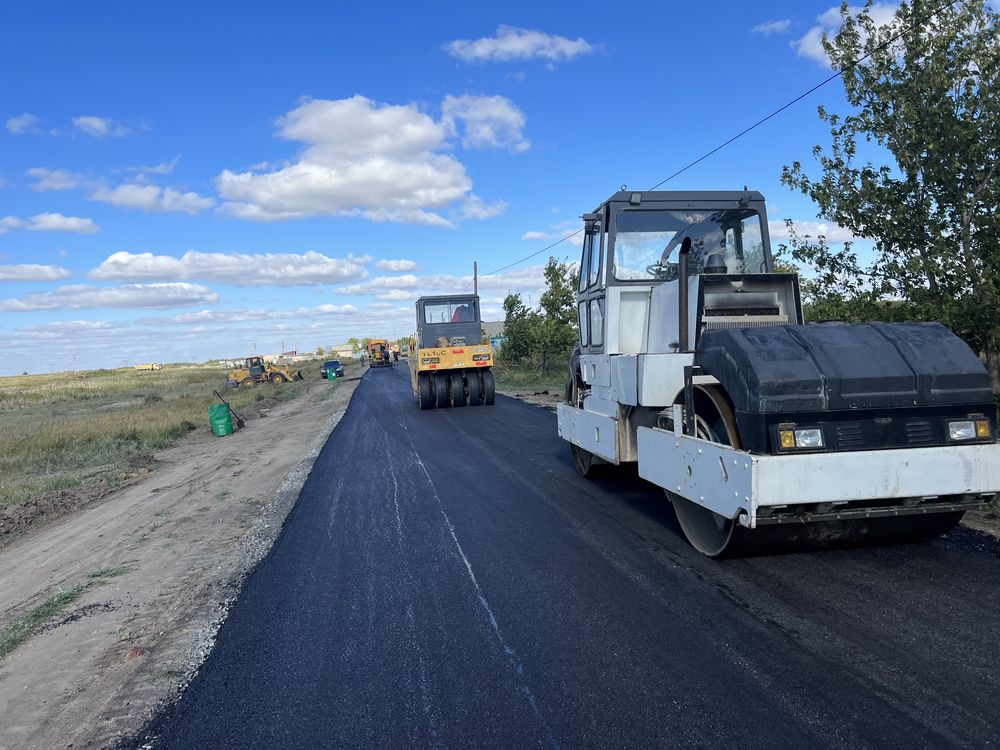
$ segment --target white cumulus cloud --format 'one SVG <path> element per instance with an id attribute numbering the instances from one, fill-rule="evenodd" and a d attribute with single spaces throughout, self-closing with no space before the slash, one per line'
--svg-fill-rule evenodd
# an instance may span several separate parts
<path id="1" fill-rule="evenodd" d="M 469 97 L 470 102 L 464 109 L 455 102 L 439 122 L 413 104 L 398 105 L 379 103 L 358 95 L 342 100 L 308 100 L 278 120 L 278 137 L 306 144 L 294 162 L 285 166 L 243 171 L 224 170 L 216 179 L 217 192 L 226 200 L 220 210 L 240 218 L 269 221 L 321 216 L 359 216 L 378 222 L 388 221 L 439 226 L 453 225 L 440 211 L 470 197 L 472 184 L 463 164 L 450 152 L 449 138 L 459 137 L 475 148 L 499 147 L 517 150 L 527 143 L 522 134 L 523 116 L 508 100 L 493 103 L 494 113 L 474 107 L 473 99 L 493 100 L 493 97 Z"/>
<path id="2" fill-rule="evenodd" d="M 245 254 L 237 253 L 210 253 L 190 251 L 179 257 L 149 253 L 132 253 L 123 251 L 114 253 L 88 274 L 93 279 L 131 281 L 155 279 L 161 281 L 183 281 L 192 280 L 220 282 L 240 286 L 272 285 L 277 286 L 310 285 L 337 283 L 366 277 L 365 265 L 371 260 L 369 256 L 338 258 L 332 258 L 315 251 L 300 254 L 288 253 Z"/>
<path id="3" fill-rule="evenodd" d="M 15 135 L 34 133 L 38 132 L 37 124 L 41 122 L 40 118 L 30 113 L 24 113 L 20 115 L 8 118 L 6 122 L 6 127 L 9 132 Z"/>
<path id="4" fill-rule="evenodd" d="M 463 203 L 459 210 L 459 215 L 465 218 L 480 220 L 502 215 L 508 207 L 506 201 L 498 201 L 488 204 L 477 196 L 472 195 Z"/>
<path id="5" fill-rule="evenodd" d="M 811 27 L 803 37 L 792 42 L 792 46 L 799 56 L 808 58 L 824 65 L 829 65 L 829 59 L 822 44 L 823 36 L 833 36 L 840 28 L 842 21 L 840 6 L 833 6 L 817 17 L 817 24 Z M 882 3 L 874 3 L 869 10 L 869 14 L 877 26 L 881 26 L 891 22 L 897 9 L 897 5 Z M 864 10 L 864 6 L 849 6 L 850 14 L 856 16 Z"/>
<path id="6" fill-rule="evenodd" d="M 386 276 L 376 277 L 364 283 L 351 285 L 337 288 L 336 293 L 347 295 L 364 295 L 376 293 L 383 293 L 387 290 L 406 288 L 415 289 L 421 286 L 422 278 L 413 274 L 403 274 L 398 276 Z"/>
<path id="7" fill-rule="evenodd" d="M 392 272 L 406 272 L 414 270 L 418 267 L 416 261 L 405 259 L 384 259 L 376 261 L 375 266 L 380 269 Z"/>
<path id="8" fill-rule="evenodd" d="M 546 230 L 530 230 L 523 233 L 521 239 L 527 241 L 538 241 L 551 242 L 560 241 L 560 244 L 553 248 L 553 253 L 559 253 L 556 248 L 564 246 L 571 248 L 582 248 L 584 234 L 582 230 L 581 221 L 563 221 L 552 225 Z"/>
<path id="9" fill-rule="evenodd" d="M 19 312 L 52 309 L 131 308 L 161 309 L 214 303 L 219 299 L 218 294 L 203 286 L 187 283 L 155 283 L 151 284 L 134 284 L 115 287 L 97 287 L 89 285 L 72 285 L 60 287 L 50 292 L 28 294 L 22 297 L 0 300 L 0 310 Z"/>
<path id="10" fill-rule="evenodd" d="M 561 36 L 549 34 L 541 31 L 505 25 L 500 25 L 497 30 L 495 36 L 469 40 L 461 39 L 452 41 L 443 46 L 446 52 L 454 57 L 467 62 L 490 61 L 509 61 L 539 58 L 553 62 L 572 59 L 579 56 L 592 53 L 595 47 L 581 36 L 574 40 Z"/>
<path id="11" fill-rule="evenodd" d="M 796 233 L 799 237 L 805 237 L 816 238 L 822 235 L 828 243 L 837 244 L 845 242 L 851 242 L 865 238 L 854 235 L 850 230 L 832 223 L 824 222 L 793 220 L 793 226 Z M 772 242 L 791 239 L 788 228 L 784 221 L 772 221 L 768 221 L 768 230 Z"/>
<path id="12" fill-rule="evenodd" d="M 32 216 L 27 221 L 14 216 L 8 216 L 0 218 L 0 235 L 12 229 L 25 229 L 29 231 L 61 231 L 82 234 L 92 234 L 100 231 L 100 227 L 93 220 L 88 218 L 67 216 L 54 212 L 47 212 Z"/>
<path id="13" fill-rule="evenodd" d="M 764 22 L 752 27 L 751 32 L 765 35 L 778 34 L 783 34 L 788 31 L 791 25 L 791 19 L 783 19 Z"/>
<path id="14" fill-rule="evenodd" d="M 95 138 L 114 137 L 123 137 L 131 133 L 130 129 L 108 118 L 89 115 L 73 117 L 72 121 L 73 125 L 79 130 Z"/>
<path id="15" fill-rule="evenodd" d="M 64 279 L 70 277 L 70 272 L 64 268 L 50 265 L 30 264 L 11 264 L 7 265 L 0 265 L 0 281 L 47 281 Z"/>
<path id="16" fill-rule="evenodd" d="M 218 323 L 232 324 L 238 322 L 321 318 L 335 316 L 350 316 L 358 313 L 358 309 L 351 304 L 337 305 L 328 303 L 312 307 L 301 307 L 287 310 L 259 308 L 254 309 L 242 308 L 234 308 L 218 310 L 203 310 L 196 312 L 179 314 L 169 317 L 158 317 L 144 318 L 139 322 L 149 325 L 184 325 Z"/>
<path id="17" fill-rule="evenodd" d="M 181 157 L 180 153 L 168 162 L 162 162 L 158 164 L 143 166 L 135 166 L 126 168 L 127 171 L 143 174 L 155 174 L 164 175 L 173 173 Z"/>
<path id="18" fill-rule="evenodd" d="M 136 208 L 149 212 L 197 214 L 213 206 L 215 202 L 212 198 L 202 196 L 194 192 L 183 192 L 169 187 L 165 188 L 149 184 L 126 183 L 112 188 L 100 186 L 89 195 L 89 199 L 102 202 L 119 207 Z"/>
<path id="19" fill-rule="evenodd" d="M 516 153 L 527 151 L 531 144 L 523 135 L 525 116 L 510 100 L 502 96 L 448 96 L 442 102 L 442 121 L 450 134 L 459 136 L 464 147 L 478 149 L 507 149 Z"/>
<path id="20" fill-rule="evenodd" d="M 16 216 L 6 216 L 4 217 L 0 217 L 0 235 L 4 234 L 11 229 L 18 229 L 24 226 L 24 222 Z"/>
<path id="21" fill-rule="evenodd" d="M 55 212 L 46 212 L 31 217 L 24 227 L 29 231 L 62 231 L 80 234 L 92 234 L 100 231 L 100 227 L 90 218 L 68 216 Z"/>
<path id="22" fill-rule="evenodd" d="M 56 191 L 73 189 L 80 186 L 84 181 L 83 176 L 63 169 L 52 169 L 41 167 L 34 167 L 27 170 L 27 175 L 36 181 L 30 186 L 33 191 Z"/>
<path id="23" fill-rule="evenodd" d="M 55 338 L 68 337 L 98 331 L 110 331 L 118 328 L 119 326 L 108 321 L 92 321 L 75 320 L 71 321 L 60 321 L 48 323 L 32 324 L 21 327 L 18 331 L 31 335 L 35 338 Z"/>
<path id="24" fill-rule="evenodd" d="M 471 275 L 459 276 L 448 274 L 410 275 L 377 277 L 365 283 L 339 287 L 334 290 L 337 294 L 350 296 L 361 295 L 370 295 L 384 302 L 411 302 L 423 295 L 446 294 L 472 290 L 473 280 Z M 480 292 L 496 291 L 504 294 L 509 291 L 520 292 L 535 299 L 545 288 L 543 266 L 539 265 L 509 270 L 501 273 L 480 275 L 478 284 Z"/>

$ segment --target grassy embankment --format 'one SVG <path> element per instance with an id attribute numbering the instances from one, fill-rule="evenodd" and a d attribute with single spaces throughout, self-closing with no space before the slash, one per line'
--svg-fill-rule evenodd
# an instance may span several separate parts
<path id="1" fill-rule="evenodd" d="M 226 389 L 224 371 L 216 368 L 169 366 L 160 371 L 144 372 L 126 369 L 21 376 L 0 378 L 0 509 L 55 491 L 67 489 L 85 483 L 102 483 L 112 488 L 129 476 L 129 469 L 136 459 L 167 447 L 195 428 L 208 429 L 207 407 L 218 400 L 212 391 L 217 388 L 239 412 L 267 399 L 291 399 L 303 391 L 304 383 L 288 383 L 278 386 L 265 384 L 253 389 Z M 307 379 L 318 378 L 318 362 L 304 362 L 296 365 Z"/>
<path id="2" fill-rule="evenodd" d="M 88 574 L 82 582 L 68 589 L 61 589 L 23 615 L 8 622 L 0 632 L 0 659 L 4 658 L 19 645 L 40 629 L 41 626 L 63 612 L 84 594 L 92 588 L 102 585 L 111 579 L 132 571 L 132 567 L 128 563 L 114 567 L 95 571 Z"/>
<path id="3" fill-rule="evenodd" d="M 497 361 L 494 368 L 497 389 L 502 391 L 522 393 L 537 393 L 547 389 L 550 393 L 559 394 L 563 392 L 567 377 L 568 365 L 568 360 L 554 363 L 546 368 L 544 374 L 540 372 L 539 367 L 533 364 L 525 365 L 518 365 Z"/>

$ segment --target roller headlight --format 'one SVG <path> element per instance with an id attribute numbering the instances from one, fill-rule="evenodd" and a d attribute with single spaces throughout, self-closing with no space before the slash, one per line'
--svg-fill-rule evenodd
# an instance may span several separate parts
<path id="1" fill-rule="evenodd" d="M 953 441 L 962 441 L 975 439 L 977 436 L 977 427 L 974 420 L 954 420 L 948 422 L 948 431 L 949 439 Z"/>
<path id="2" fill-rule="evenodd" d="M 778 441 L 781 450 L 814 450 L 824 448 L 825 444 L 822 428 L 794 428 L 791 424 L 788 428 L 778 430 Z"/>
<path id="3" fill-rule="evenodd" d="M 796 447 L 805 449 L 816 448 L 822 448 L 824 445 L 822 430 L 818 428 L 813 428 L 809 429 L 795 429 L 794 434 Z"/>

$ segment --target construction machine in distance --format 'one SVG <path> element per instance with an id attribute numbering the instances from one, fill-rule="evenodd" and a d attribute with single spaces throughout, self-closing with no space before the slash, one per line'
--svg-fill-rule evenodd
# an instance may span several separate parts
<path id="1" fill-rule="evenodd" d="M 409 359 L 412 389 L 421 409 L 487 405 L 493 405 L 495 398 L 492 345 L 483 336 L 479 299 L 475 294 L 448 295 L 420 297 L 416 303 L 416 330 L 410 348 Z"/>
<path id="2" fill-rule="evenodd" d="M 227 375 L 227 385 L 231 387 L 253 387 L 259 384 L 267 382 L 277 385 L 289 381 L 298 381 L 303 379 L 301 372 L 297 371 L 293 373 L 290 367 L 266 362 L 262 356 L 253 356 L 245 358 L 243 367 L 232 370 Z"/>
<path id="3" fill-rule="evenodd" d="M 960 339 L 939 323 L 804 323 L 797 274 L 774 273 L 764 198 L 758 192 L 622 192 L 583 216 L 585 231 L 577 295 L 580 336 L 571 361 L 565 401 L 557 406 L 559 435 L 570 443 L 575 469 L 585 477 L 601 464 L 637 463 L 639 475 L 665 490 L 689 543 L 708 557 L 844 544 L 913 541 L 939 534 L 956 524 L 966 510 L 979 508 L 1000 490 L 1000 448 L 990 379 L 978 356 Z"/>
<path id="4" fill-rule="evenodd" d="M 391 366 L 391 361 L 389 353 L 389 345 L 387 340 L 383 339 L 371 339 L 367 345 L 367 350 L 370 367 Z"/>

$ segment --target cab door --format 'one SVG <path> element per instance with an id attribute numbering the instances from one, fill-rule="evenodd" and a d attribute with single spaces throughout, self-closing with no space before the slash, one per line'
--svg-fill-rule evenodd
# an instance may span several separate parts
<path id="1" fill-rule="evenodd" d="M 604 331 L 605 287 L 603 282 L 606 235 L 603 218 L 600 214 L 590 214 L 585 216 L 585 231 L 577 297 L 581 352 L 587 354 L 598 354 L 604 351 Z"/>

